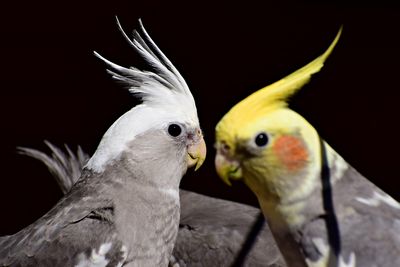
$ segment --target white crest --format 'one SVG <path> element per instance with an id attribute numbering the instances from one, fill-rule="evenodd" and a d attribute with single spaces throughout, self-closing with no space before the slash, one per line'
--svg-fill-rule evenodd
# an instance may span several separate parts
<path id="1" fill-rule="evenodd" d="M 137 135 L 151 128 L 160 127 L 166 127 L 167 124 L 173 122 L 179 122 L 198 127 L 199 125 L 194 99 L 185 81 L 181 75 L 168 59 L 157 46 L 150 37 L 139 19 L 140 29 L 144 37 L 144 39 L 138 31 L 134 30 L 132 41 L 125 33 L 117 19 L 117 24 L 123 35 L 127 39 L 129 43 L 145 60 L 152 67 L 154 71 L 146 71 L 140 70 L 134 67 L 126 68 L 118 65 L 106 59 L 95 52 L 95 55 L 105 62 L 109 67 L 108 71 L 114 79 L 122 82 L 128 86 L 131 93 L 140 97 L 143 102 L 133 108 L 118 119 L 109 129 L 105 134 L 98 148 L 93 156 L 85 166 L 99 172 L 103 170 L 104 166 L 109 160 L 113 160 L 125 149 L 125 145 Z"/>

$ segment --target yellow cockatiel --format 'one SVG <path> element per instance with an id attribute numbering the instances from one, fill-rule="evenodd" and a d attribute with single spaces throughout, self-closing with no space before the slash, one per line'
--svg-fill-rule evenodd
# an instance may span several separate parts
<path id="1" fill-rule="evenodd" d="M 287 99 L 309 81 L 312 74 L 318 72 L 338 41 L 341 33 L 341 29 L 327 51 L 307 65 L 288 76 L 254 93 L 237 104 L 223 117 L 216 127 L 216 145 L 217 153 L 215 161 L 217 172 L 226 183 L 230 185 L 230 179 L 241 180 L 254 192 L 288 266 L 400 266 L 400 204 L 366 179 L 350 166 L 326 143 L 320 138 L 317 131 L 300 115 L 287 107 Z"/>

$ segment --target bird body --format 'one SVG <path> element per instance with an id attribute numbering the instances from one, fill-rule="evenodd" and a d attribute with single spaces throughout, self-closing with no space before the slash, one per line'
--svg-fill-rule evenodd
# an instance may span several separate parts
<path id="1" fill-rule="evenodd" d="M 114 78 L 126 84 L 131 92 L 142 98 L 142 103 L 134 107 L 118 119 L 105 134 L 96 151 L 84 168 L 77 182 L 69 189 L 67 185 L 62 188 L 66 194 L 49 212 L 32 224 L 14 235 L 0 238 L 0 266 L 130 266 L 167 266 L 170 258 L 178 230 L 180 209 L 179 204 L 179 184 L 188 167 L 200 167 L 205 157 L 206 150 L 199 124 L 194 100 L 189 89 L 180 74 L 153 42 L 141 25 L 142 36 L 136 30 L 132 41 L 122 32 L 131 45 L 153 68 L 155 72 L 121 67 L 97 55 L 107 64 Z"/>
<path id="2" fill-rule="evenodd" d="M 155 266 L 165 266 L 173 247 L 173 240 L 176 236 L 177 229 L 176 221 L 179 221 L 179 199 L 159 189 L 148 186 L 126 186 L 126 182 L 118 177 L 126 177 L 123 171 L 107 171 L 102 175 L 96 175 L 86 170 L 79 181 L 69 193 L 51 210 L 39 220 L 16 234 L 0 239 L 0 247 L 7 253 L 1 262 L 4 266 L 14 266 L 14 264 L 24 266 L 91 266 L 100 259 L 94 259 L 92 255 L 99 255 L 103 253 L 101 261 L 104 265 L 110 264 L 114 266 L 119 266 L 132 261 L 132 266 L 138 266 L 134 263 L 140 257 L 140 264 Z M 137 179 L 131 175 L 131 179 Z"/>
<path id="3" fill-rule="evenodd" d="M 243 204 L 207 196 L 186 190 L 180 189 L 180 219 L 178 232 L 169 266 L 193 267 L 254 266 L 286 266 L 276 246 L 268 227 L 260 218 L 260 209 Z M 46 141 L 47 146 L 51 149 L 52 154 L 48 155 L 40 151 L 29 148 L 19 148 L 21 153 L 39 160 L 45 164 L 53 175 L 63 192 L 67 193 L 80 176 L 83 167 L 90 157 L 79 147 L 75 154 L 66 146 L 67 153 Z M 251 233 L 258 230 L 258 233 Z"/>
<path id="4" fill-rule="evenodd" d="M 229 185 L 231 179 L 242 180 L 255 194 L 288 266 L 360 266 L 364 267 L 381 266 L 400 266 L 400 204 L 373 184 L 355 170 L 321 138 L 315 128 L 300 115 L 287 107 L 287 99 L 310 80 L 311 75 L 319 71 L 336 44 L 340 35 L 341 29 L 334 41 L 325 53 L 307 65 L 284 78 L 254 93 L 237 104 L 223 117 L 216 127 L 216 143 L 217 153 L 215 161 L 218 174 Z"/>

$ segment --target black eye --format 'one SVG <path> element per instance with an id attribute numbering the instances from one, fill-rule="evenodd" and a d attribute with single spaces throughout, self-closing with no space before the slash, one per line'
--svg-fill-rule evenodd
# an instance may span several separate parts
<path id="1" fill-rule="evenodd" d="M 182 131 L 181 127 L 179 125 L 175 124 L 170 124 L 168 128 L 168 132 L 171 136 L 176 137 L 180 135 Z"/>
<path id="2" fill-rule="evenodd" d="M 262 133 L 258 134 L 255 138 L 255 143 L 258 147 L 262 147 L 268 144 L 268 135 L 265 133 Z"/>

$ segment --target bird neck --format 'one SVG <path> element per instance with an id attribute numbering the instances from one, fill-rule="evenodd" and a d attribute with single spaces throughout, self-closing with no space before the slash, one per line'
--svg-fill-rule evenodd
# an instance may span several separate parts
<path id="1" fill-rule="evenodd" d="M 321 144 L 324 144 L 326 156 L 326 164 L 329 169 L 330 183 L 333 184 L 343 177 L 343 173 L 347 170 L 349 166 L 341 156 L 337 153 L 326 143 L 322 141 L 320 144 L 315 146 L 312 160 L 305 170 L 293 176 L 286 174 L 279 178 L 271 181 L 267 179 L 244 179 L 247 184 L 256 194 L 264 214 L 269 220 L 286 221 L 289 228 L 300 226 L 304 222 L 318 214 L 324 213 L 323 207 L 322 182 L 322 169 Z M 290 183 L 284 183 L 289 179 Z M 266 185 L 260 183 L 272 183 Z M 314 207 L 311 209 L 305 208 L 307 207 Z"/>

